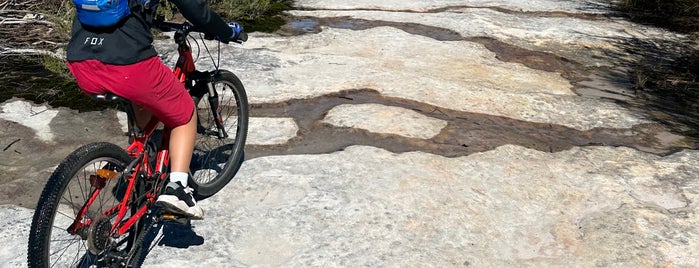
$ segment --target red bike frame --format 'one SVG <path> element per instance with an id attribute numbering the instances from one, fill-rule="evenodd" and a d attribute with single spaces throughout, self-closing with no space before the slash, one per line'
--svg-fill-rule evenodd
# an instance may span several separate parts
<path id="1" fill-rule="evenodd" d="M 132 208 L 129 202 L 138 180 L 142 179 L 163 181 L 166 177 L 169 160 L 169 145 L 170 130 L 166 128 L 163 132 L 163 138 L 156 156 L 154 168 L 150 166 L 151 159 L 146 151 L 147 141 L 159 125 L 160 121 L 153 117 L 141 131 L 135 126 L 130 128 L 130 144 L 125 150 L 131 157 L 137 160 L 131 170 L 125 170 L 124 176 L 128 174 L 126 191 L 120 203 L 102 212 L 103 216 L 110 218 L 116 215 L 112 223 L 111 234 L 117 237 L 123 235 L 147 213 L 149 208 L 156 202 L 160 189 L 156 185 L 163 185 L 157 182 L 154 190 L 150 190 L 145 193 L 146 202 L 142 205 L 123 223 L 124 217 Z M 80 210 L 72 224 L 67 230 L 70 234 L 75 235 L 88 226 L 93 222 L 89 217 L 84 220 L 89 208 L 97 198 L 109 179 L 118 179 L 118 173 L 105 169 L 98 169 L 94 175 L 90 175 L 90 183 L 93 189 L 88 200 Z M 194 63 L 191 53 L 191 49 L 185 44 L 178 47 L 179 57 L 173 71 L 180 81 L 184 82 L 188 74 L 195 70 Z"/>

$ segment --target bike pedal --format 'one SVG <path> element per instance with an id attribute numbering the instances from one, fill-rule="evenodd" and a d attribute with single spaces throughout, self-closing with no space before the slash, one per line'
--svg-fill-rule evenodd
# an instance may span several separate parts
<path id="1" fill-rule="evenodd" d="M 180 224 L 185 225 L 187 225 L 190 221 L 191 220 L 187 217 L 180 215 L 167 213 L 163 213 L 165 214 L 162 214 L 162 218 L 167 222 L 171 222 Z"/>

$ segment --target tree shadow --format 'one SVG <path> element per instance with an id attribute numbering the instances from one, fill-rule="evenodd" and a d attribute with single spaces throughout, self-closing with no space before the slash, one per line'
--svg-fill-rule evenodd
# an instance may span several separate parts
<path id="1" fill-rule="evenodd" d="M 625 91 L 610 98 L 633 111 L 643 114 L 649 119 L 662 125 L 671 131 L 682 135 L 691 139 L 695 146 L 699 140 L 699 85 L 696 81 L 699 70 L 699 52 L 696 41 L 685 34 L 690 33 L 697 34 L 697 26 L 687 25 L 680 29 L 637 16 L 626 10 L 622 10 L 618 4 L 594 1 L 587 4 L 591 9 L 600 10 L 610 20 L 625 20 L 644 25 L 634 31 L 644 32 L 645 27 L 656 27 L 669 32 L 658 37 L 641 34 L 614 37 L 606 36 L 590 36 L 594 38 L 607 41 L 615 47 L 611 49 L 600 49 L 595 52 L 611 62 L 613 67 L 588 68 L 592 74 L 601 78 L 607 84 L 611 83 Z M 598 91 L 605 91 L 604 83 L 599 83 L 602 87 L 594 89 Z M 679 34 L 679 38 L 669 37 L 672 33 Z M 584 81 L 578 85 L 586 86 Z M 615 94 L 614 90 L 606 93 Z"/>
<path id="2" fill-rule="evenodd" d="M 613 41 L 622 53 L 606 52 L 618 65 L 605 71 L 601 74 L 610 80 L 627 81 L 629 92 L 633 94 L 631 100 L 622 102 L 631 108 L 641 111 L 651 119 L 665 126 L 672 131 L 699 141 L 699 84 L 696 80 L 699 69 L 699 53 L 689 41 L 630 38 L 620 38 Z"/>

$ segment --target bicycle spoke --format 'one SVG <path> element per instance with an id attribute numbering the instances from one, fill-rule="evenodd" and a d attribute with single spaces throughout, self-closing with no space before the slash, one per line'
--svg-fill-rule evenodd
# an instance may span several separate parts
<path id="1" fill-rule="evenodd" d="M 73 264 L 77 264 L 78 262 L 78 258 L 79 254 L 75 254 L 75 255 L 72 262 L 71 263 L 71 267 Z"/>
<path id="2" fill-rule="evenodd" d="M 65 250 L 66 249 L 70 247 L 80 240 L 76 239 L 67 239 L 65 240 L 60 240 L 63 241 L 72 241 L 72 243 L 67 243 L 69 244 L 62 248 L 60 248 L 55 252 L 60 252 Z M 56 253 L 52 254 L 50 255 L 56 255 L 54 254 Z M 54 241 L 53 239 L 52 241 Z"/>
<path id="3" fill-rule="evenodd" d="M 76 211 L 77 206 L 74 206 L 71 200 L 68 200 L 64 198 L 66 197 L 62 197 L 62 199 L 68 202 L 69 206 L 73 212 L 74 215 L 77 215 L 78 213 L 78 211 Z M 58 211 L 57 213 L 63 214 L 65 216 L 71 218 L 64 212 Z"/>
<path id="4" fill-rule="evenodd" d="M 86 175 L 87 177 L 87 172 L 85 169 L 82 170 L 82 178 L 77 178 L 77 182 L 80 189 L 80 192 L 82 195 L 83 200 L 87 200 L 85 186 L 84 188 L 82 181 L 84 180 L 82 179 L 83 177 L 84 179 Z"/>
<path id="5" fill-rule="evenodd" d="M 71 243 L 66 246 L 58 250 L 58 251 L 62 253 L 55 259 L 62 259 L 63 255 L 67 252 L 66 248 L 67 249 L 75 244 L 76 243 Z M 59 264 L 58 262 L 54 262 L 51 267 L 53 267 L 57 264 Z M 54 256 L 56 254 L 54 253 L 52 254 L 50 254 L 50 256 Z M 77 256 L 79 252 L 80 251 L 76 252 L 76 256 Z M 74 261 L 73 263 L 75 263 Z"/>
<path id="6" fill-rule="evenodd" d="M 94 224 L 103 215 L 113 215 L 114 209 L 119 202 L 110 190 L 115 188 L 116 181 L 109 179 L 105 181 L 105 186 L 98 189 L 94 181 L 89 180 L 91 175 L 97 175 L 99 170 L 103 168 L 115 172 L 121 172 L 131 160 L 128 154 L 116 145 L 101 143 L 96 143 L 77 150 L 65 161 L 58 167 L 47 183 L 45 191 L 50 193 L 41 197 L 37 208 L 44 212 L 38 221 L 33 221 L 29 239 L 30 249 L 28 258 L 31 266 L 36 265 L 43 267 L 94 267 L 99 256 L 90 253 L 89 239 L 112 239 L 109 233 L 110 222 L 102 230 L 90 228 L 89 224 Z M 91 149 L 98 150 L 97 154 L 90 154 Z M 117 244 L 122 247 L 126 243 L 121 242 Z M 72 235 L 68 230 L 79 233 Z M 129 236 L 122 236 L 118 241 Z M 108 245 L 104 250 L 111 250 Z"/>
<path id="7" fill-rule="evenodd" d="M 65 239 L 55 239 L 49 240 L 52 242 L 61 242 L 77 240 L 76 238 L 67 238 Z"/>

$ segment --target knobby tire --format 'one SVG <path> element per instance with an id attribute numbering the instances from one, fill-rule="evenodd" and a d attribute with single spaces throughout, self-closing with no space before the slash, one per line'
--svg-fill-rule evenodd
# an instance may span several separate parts
<path id="1" fill-rule="evenodd" d="M 108 169 L 120 173 L 133 159 L 120 147 L 110 143 L 100 142 L 85 145 L 76 150 L 66 157 L 53 173 L 49 179 L 39 199 L 30 229 L 28 248 L 28 266 L 32 268 L 37 267 L 87 267 L 94 265 L 98 256 L 91 253 L 88 249 L 87 241 L 79 235 L 70 235 L 66 230 L 72 221 L 71 216 L 76 217 L 76 212 L 86 201 L 73 199 L 85 198 L 92 189 L 88 178 L 92 169 Z M 118 199 L 117 191 L 103 191 L 99 194 L 100 199 L 92 205 L 101 207 L 94 208 L 90 206 L 96 221 L 103 209 L 102 204 L 110 202 L 109 198 Z M 113 179 L 106 182 L 113 189 L 120 187 L 118 182 Z M 128 239 L 135 239 L 137 230 L 131 230 Z M 53 240 L 51 235 L 64 236 L 61 240 L 57 239 Z M 55 250 L 66 250 L 62 252 L 52 252 Z M 142 224 L 134 224 L 136 229 Z M 135 265 L 134 261 L 126 265 Z M 68 252 L 74 248 L 75 253 Z M 72 216 L 70 210 L 74 211 Z M 137 257 L 132 259 L 138 261 Z M 53 257 L 58 259 L 52 261 Z"/>

